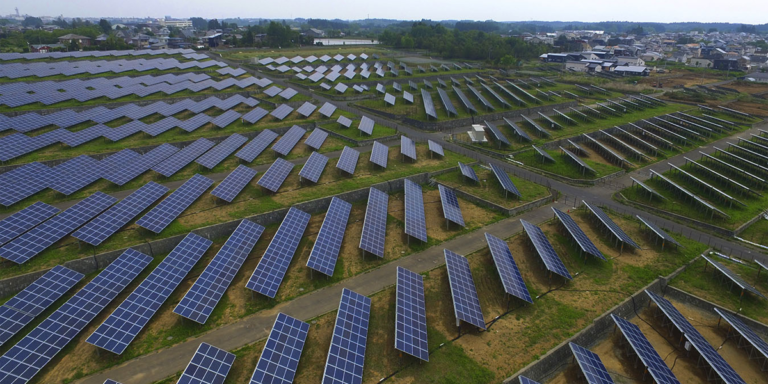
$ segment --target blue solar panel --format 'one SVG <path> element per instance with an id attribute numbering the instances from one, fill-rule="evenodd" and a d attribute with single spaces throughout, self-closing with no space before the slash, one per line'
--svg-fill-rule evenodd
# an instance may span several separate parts
<path id="1" fill-rule="evenodd" d="M 438 119 L 437 113 L 430 93 L 423 88 L 422 87 L 421 94 L 423 103 L 427 116 L 434 119 Z M 432 89 L 431 84 L 426 84 Z"/>
<path id="2" fill-rule="evenodd" d="M 250 289 L 263 294 L 268 297 L 274 298 L 300 242 L 311 215 L 295 208 L 291 207 L 260 261 L 246 285 Z"/>
<path id="3" fill-rule="evenodd" d="M 362 230 L 359 248 L 380 257 L 384 257 L 384 253 L 386 230 L 386 226 L 388 207 L 388 194 L 372 187 L 369 190 L 368 202 Z"/>
<path id="4" fill-rule="evenodd" d="M 369 135 L 372 135 L 375 124 L 374 120 L 366 116 L 362 116 L 362 117 L 358 126 L 358 130 L 359 130 Z"/>
<path id="5" fill-rule="evenodd" d="M 423 276 L 398 266 L 397 271 L 396 306 L 395 348 L 425 361 L 429 361 L 428 341 Z"/>
<path id="6" fill-rule="evenodd" d="M 358 161 L 360 153 L 357 151 L 347 146 L 345 146 L 337 162 L 336 167 L 341 170 L 351 175 L 353 175 L 355 171 Z"/>
<path id="7" fill-rule="evenodd" d="M 198 198 L 213 184 L 212 180 L 202 175 L 196 174 L 155 207 L 136 222 L 136 224 L 155 233 L 160 233 L 166 227 Z"/>
<path id="8" fill-rule="evenodd" d="M 505 191 L 509 192 L 519 197 L 523 197 L 507 174 L 502 168 L 492 163 L 488 163 L 497 179 L 500 183 Z"/>
<path id="9" fill-rule="evenodd" d="M 168 192 L 168 188 L 154 182 L 149 182 L 81 228 L 71 235 L 77 239 L 92 245 L 97 246 L 115 233 L 121 228 Z"/>
<path id="10" fill-rule="evenodd" d="M 307 267 L 332 277 L 342 243 L 352 205 L 349 203 L 336 197 L 333 197 L 307 262 Z"/>
<path id="11" fill-rule="evenodd" d="M 101 178 L 102 174 L 99 170 L 99 161 L 85 155 L 81 155 L 56 166 L 53 168 L 48 177 L 49 187 L 54 190 L 68 196 Z"/>
<path id="12" fill-rule="evenodd" d="M 121 384 L 121 383 L 111 379 L 107 379 L 103 384 Z"/>
<path id="13" fill-rule="evenodd" d="M 386 168 L 389 154 L 389 149 L 386 145 L 382 144 L 377 141 L 375 141 L 372 148 L 371 156 L 369 161 L 374 164 L 381 166 L 382 168 Z"/>
<path id="14" fill-rule="evenodd" d="M 581 369 L 581 370 L 589 384 L 610 384 L 614 383 L 598 355 L 570 341 L 569 345 L 573 354 Z"/>
<path id="15" fill-rule="evenodd" d="M 623 334 L 630 345 L 647 369 L 656 383 L 661 384 L 681 384 L 642 332 L 638 326 L 611 313 L 611 317 Z"/>
<path id="16" fill-rule="evenodd" d="M 182 149 L 153 167 L 152 170 L 159 173 L 164 176 L 169 177 L 171 176 L 180 170 L 213 147 L 215 146 L 215 143 L 205 138 L 200 138 Z"/>
<path id="17" fill-rule="evenodd" d="M 404 180 L 405 192 L 405 233 L 427 243 L 427 237 L 425 215 L 423 200 L 422 190 L 421 186 L 407 179 Z"/>
<path id="18" fill-rule="evenodd" d="M 322 384 L 362 384 L 363 373 L 371 304 L 371 299 L 345 288 L 342 293 L 333 334 L 326 362 Z"/>
<path id="19" fill-rule="evenodd" d="M 482 329 L 486 329 L 486 327 L 468 260 L 464 257 L 444 248 L 444 253 L 456 319 L 459 326 L 459 321 L 463 321 L 476 326 Z"/>
<path id="20" fill-rule="evenodd" d="M 717 352 L 712 346 L 669 301 L 654 293 L 647 290 L 645 291 L 664 314 L 694 347 L 721 379 L 727 384 L 747 384 L 736 372 Z"/>
<path id="21" fill-rule="evenodd" d="M 703 255 L 701 257 L 719 271 L 723 274 L 740 288 L 744 290 L 748 291 L 762 298 L 767 299 L 764 295 L 753 286 L 747 282 L 737 274 L 732 271 L 726 267 L 722 264 Z"/>
<path id="22" fill-rule="evenodd" d="M 636 216 L 641 222 L 647 226 L 656 234 L 664 240 L 681 247 L 683 246 L 678 242 L 675 239 L 649 220 L 647 220 L 638 215 Z"/>
<path id="23" fill-rule="evenodd" d="M 84 275 L 59 265 L 51 269 L 17 294 L 0 307 L 0 345 L 4 344 L 14 335 L 51 305 L 82 279 Z"/>
<path id="24" fill-rule="evenodd" d="M 96 192 L 54 217 L 11 241 L 0 249 L 0 257 L 10 260 L 18 264 L 22 264 L 52 245 L 115 203 L 118 199 L 100 192 Z"/>
<path id="25" fill-rule="evenodd" d="M 104 178 L 118 185 L 123 185 L 132 180 L 179 151 L 177 147 L 167 143 L 161 145 L 142 155 L 134 161 L 124 164 L 113 172 L 109 174 L 105 174 Z"/>
<path id="26" fill-rule="evenodd" d="M 505 241 L 485 232 L 485 237 L 498 272 L 506 293 L 516 297 L 532 304 L 533 302 L 531 296 L 523 279 L 520 271 L 515 262 L 509 246 Z"/>
<path id="27" fill-rule="evenodd" d="M 578 244 L 582 251 L 599 258 L 606 261 L 606 259 L 589 238 L 572 218 L 567 214 L 553 207 L 552 208 L 559 221 L 563 224 L 570 235 Z"/>
<path id="28" fill-rule="evenodd" d="M 251 384 L 291 384 L 294 379 L 309 328 L 309 324 L 279 312 L 250 381 Z"/>
<path id="29" fill-rule="evenodd" d="M 276 193 L 286 178 L 293 168 L 294 164 L 281 158 L 278 158 L 263 175 L 257 183 L 259 185 L 271 191 Z"/>
<path id="30" fill-rule="evenodd" d="M 521 375 L 521 376 L 518 377 L 520 382 L 520 384 L 540 384 L 540 383 L 526 377 Z"/>
<path id="31" fill-rule="evenodd" d="M 278 136 L 278 134 L 268 129 L 265 129 L 250 142 L 235 154 L 235 156 L 245 161 L 250 163 L 264 151 Z"/>
<path id="32" fill-rule="evenodd" d="M 31 229 L 61 211 L 57 208 L 38 201 L 32 205 L 0 221 L 0 245 L 5 244 L 23 233 Z"/>
<path id="33" fill-rule="evenodd" d="M 431 140 L 428 140 L 428 142 L 429 150 L 434 153 L 441 156 L 444 156 L 444 152 L 443 147 L 439 144 Z"/>
<path id="34" fill-rule="evenodd" d="M 604 225 L 621 241 L 637 249 L 640 249 L 640 246 L 636 243 L 606 214 L 597 206 L 591 205 L 584 201 L 581 201 L 586 205 L 589 210 L 593 212 Z"/>
<path id="35" fill-rule="evenodd" d="M 195 162 L 209 169 L 212 169 L 227 157 L 234 152 L 248 140 L 245 136 L 235 133 L 198 158 Z"/>
<path id="36" fill-rule="evenodd" d="M 176 288 L 211 245 L 211 241 L 191 232 L 177 245 L 149 275 L 88 338 L 86 342 L 117 354 L 122 354 L 129 345 Z"/>
<path id="37" fill-rule="evenodd" d="M 414 160 L 417 160 L 416 150 L 415 143 L 409 138 L 405 136 L 401 136 L 401 154 Z"/>
<path id="38" fill-rule="evenodd" d="M 201 343 L 176 384 L 219 384 L 223 383 L 232 366 L 235 359 L 234 354 L 206 343 Z"/>
<path id="39" fill-rule="evenodd" d="M 448 220 L 463 227 L 465 226 L 458 200 L 453 189 L 448 188 L 441 184 L 438 184 L 440 194 L 444 217 Z"/>
<path id="40" fill-rule="evenodd" d="M 218 197 L 223 200 L 231 203 L 236 197 L 250 182 L 256 175 L 257 171 L 242 165 L 239 165 L 236 169 L 229 174 L 211 193 L 211 195 Z"/>
<path id="41" fill-rule="evenodd" d="M 237 273 L 264 231 L 264 227 L 260 225 L 247 220 L 242 220 L 236 229 L 175 308 L 173 312 L 201 324 L 205 324 L 215 307 L 221 299 Z"/>
<path id="42" fill-rule="evenodd" d="M 464 176 L 476 182 L 479 182 L 479 179 L 474 170 L 472 167 L 465 164 L 461 162 L 458 162 L 459 167 L 462 174 Z"/>
<path id="43" fill-rule="evenodd" d="M 727 321 L 735 331 L 757 350 L 764 358 L 768 358 L 768 344 L 740 319 L 740 317 L 734 314 L 718 308 L 714 308 L 714 311 L 718 313 L 721 317 Z"/>
<path id="44" fill-rule="evenodd" d="M 315 183 L 317 183 L 327 163 L 328 159 L 327 157 L 323 155 L 316 152 L 313 152 L 308 159 L 304 165 L 298 175 L 303 179 L 309 180 Z"/>
<path id="45" fill-rule="evenodd" d="M 570 280 L 573 279 L 567 270 L 544 234 L 539 227 L 520 219 L 525 231 L 548 270 Z"/>
<path id="46" fill-rule="evenodd" d="M 327 132 L 321 129 L 316 128 L 312 132 L 309 137 L 305 140 L 304 144 L 318 151 L 328 136 Z"/>
<path id="47" fill-rule="evenodd" d="M 283 156 L 287 156 L 290 152 L 304 135 L 307 131 L 296 125 L 294 125 L 289 131 L 284 134 L 281 138 L 272 148 L 275 152 Z"/>
<path id="48" fill-rule="evenodd" d="M 0 358 L 0 383 L 24 383 L 30 380 L 91 321 L 149 264 L 152 258 L 132 249 L 128 249 L 50 316 L 34 329 Z"/>
<path id="49" fill-rule="evenodd" d="M 491 133 L 496 141 L 506 145 L 511 145 L 510 141 L 507 138 L 495 125 L 487 121 L 484 121 L 484 122 L 486 126 L 491 132 Z"/>

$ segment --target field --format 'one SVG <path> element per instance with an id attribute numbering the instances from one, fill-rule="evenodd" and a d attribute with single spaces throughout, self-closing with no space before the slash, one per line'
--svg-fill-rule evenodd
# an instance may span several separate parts
<path id="1" fill-rule="evenodd" d="M 527 181 L 511 175 L 508 175 L 511 180 L 523 196 L 519 199 L 509 193 L 506 198 L 499 182 L 493 172 L 484 167 L 476 166 L 472 166 L 481 183 L 477 183 L 466 179 L 458 170 L 441 174 L 433 178 L 441 183 L 458 190 L 462 191 L 507 208 L 513 208 L 549 195 L 549 193 L 546 187 Z"/>

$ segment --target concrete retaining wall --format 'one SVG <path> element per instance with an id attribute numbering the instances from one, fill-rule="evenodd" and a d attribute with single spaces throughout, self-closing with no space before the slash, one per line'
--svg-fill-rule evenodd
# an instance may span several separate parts
<path id="1" fill-rule="evenodd" d="M 401 134 L 398 134 L 376 138 L 377 139 L 366 139 L 367 136 L 359 136 L 363 139 L 360 140 L 343 135 L 332 130 L 325 128 L 323 125 L 315 124 L 317 127 L 322 129 L 332 136 L 346 141 L 352 142 L 356 146 L 360 147 L 364 146 L 373 145 L 374 141 L 384 142 L 394 140 L 399 138 Z M 357 132 L 358 130 L 350 127 L 350 132 Z"/>
<path id="2" fill-rule="evenodd" d="M 62 265 L 85 274 L 93 273 L 107 266 L 126 250 L 121 249 L 79 259 L 68 261 Z M 15 294 L 26 287 L 48 271 L 47 269 L 0 280 L 0 298 Z M 152 256 L 169 253 L 187 234 L 183 234 L 129 247 Z M 232 233 L 241 220 L 236 220 L 214 225 L 193 230 L 192 232 L 212 240 L 225 237 Z M 296 204 L 292 206 L 309 214 L 314 214 L 326 211 L 334 195 L 318 199 Z M 267 226 L 280 223 L 290 208 L 284 208 L 273 211 L 245 218 L 262 225 Z M 334 196 L 349 202 L 355 202 L 367 200 L 369 189 L 368 187 L 339 194 Z M 396 192 L 404 189 L 404 177 L 371 186 L 388 193 Z M 431 173 L 424 173 L 406 177 L 408 179 L 421 184 L 427 183 L 431 177 L 447 172 L 455 171 L 458 167 L 453 167 Z"/>
<path id="3" fill-rule="evenodd" d="M 547 204 L 551 202 L 555 197 L 550 193 L 549 195 L 513 208 L 509 208 L 505 207 L 471 194 L 467 192 L 450 186 L 435 180 L 434 180 L 437 184 L 441 184 L 453 190 L 457 196 L 482 207 L 494 210 L 508 216 L 515 216 Z M 436 177 L 436 174 L 431 175 Z M 514 196 L 509 198 L 514 199 Z"/>

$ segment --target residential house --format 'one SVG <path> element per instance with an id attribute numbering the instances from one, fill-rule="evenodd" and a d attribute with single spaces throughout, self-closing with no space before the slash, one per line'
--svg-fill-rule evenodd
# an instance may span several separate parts
<path id="1" fill-rule="evenodd" d="M 58 38 L 60 44 L 68 45 L 72 42 L 76 42 L 80 47 L 87 47 L 91 45 L 91 41 L 90 37 L 73 34 L 66 34 Z"/>
<path id="2" fill-rule="evenodd" d="M 644 66 L 617 66 L 613 72 L 620 75 L 625 76 L 648 76 L 651 70 Z"/>
<path id="3" fill-rule="evenodd" d="M 656 61 L 661 60 L 662 56 L 663 57 L 660 53 L 656 52 L 647 52 L 640 55 L 641 60 L 642 59 L 646 62 Z"/>
<path id="4" fill-rule="evenodd" d="M 309 28 L 308 30 L 304 32 L 306 36 L 308 36 L 314 38 L 320 38 L 325 37 L 325 32 L 322 30 L 313 28 Z"/>
<path id="5" fill-rule="evenodd" d="M 616 58 L 617 62 L 617 65 L 622 66 L 622 65 L 637 66 L 644 66 L 645 62 L 642 58 L 638 57 L 618 57 Z"/>
<path id="6" fill-rule="evenodd" d="M 720 70 L 740 70 L 739 61 L 736 59 L 715 59 L 713 62 L 713 68 Z"/>
<path id="7" fill-rule="evenodd" d="M 29 46 L 30 50 L 30 52 L 37 53 L 47 53 L 49 52 L 61 50 L 66 48 L 67 47 L 61 44 L 38 44 L 36 45 L 31 45 Z"/>
<path id="8" fill-rule="evenodd" d="M 688 52 L 680 51 L 676 51 L 678 52 L 674 52 L 671 56 L 666 59 L 670 61 L 681 63 L 687 63 L 687 62 L 689 58 L 690 57 Z"/>
<path id="9" fill-rule="evenodd" d="M 713 60 L 708 58 L 692 58 L 688 64 L 690 66 L 700 68 L 712 68 L 713 64 Z"/>

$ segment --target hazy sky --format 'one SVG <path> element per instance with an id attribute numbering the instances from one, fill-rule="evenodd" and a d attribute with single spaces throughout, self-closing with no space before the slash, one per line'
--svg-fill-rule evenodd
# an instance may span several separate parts
<path id="1" fill-rule="evenodd" d="M 306 0 L 214 0 L 134 0 L 126 1 L 90 0 L 4 0 L 0 8 L 0 15 L 14 13 L 14 7 L 19 7 L 20 13 L 38 16 L 93 17 L 105 16 L 162 17 L 166 15 L 179 18 L 197 16 L 207 18 L 239 17 L 246 18 L 332 18 L 349 19 L 380 18 L 414 20 L 425 18 L 436 20 L 459 19 L 510 21 L 540 20 L 591 21 L 646 21 L 669 22 L 688 21 L 762 24 L 768 22 L 768 0 L 744 0 L 734 3 L 709 0 L 672 0 L 612 1 L 596 2 L 569 0 L 520 1 L 486 0 L 389 0 L 380 1 L 360 0 L 336 0 L 328 1 Z"/>

